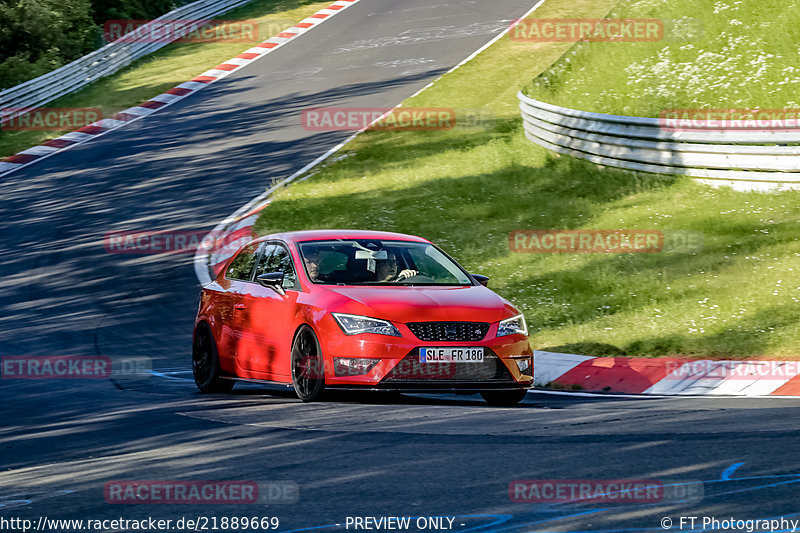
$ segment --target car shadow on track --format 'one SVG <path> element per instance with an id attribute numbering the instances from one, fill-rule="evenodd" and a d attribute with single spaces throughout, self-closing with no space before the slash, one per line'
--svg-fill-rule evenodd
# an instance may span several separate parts
<path id="1" fill-rule="evenodd" d="M 342 390 L 328 390 L 320 403 L 327 404 L 337 404 L 390 405 L 430 405 L 484 407 L 489 407 L 478 394 L 458 394 L 442 393 L 438 394 L 408 393 L 400 393 L 392 391 L 364 391 Z M 292 403 L 300 401 L 292 389 L 279 387 L 244 385 L 237 385 L 235 389 L 226 395 L 216 395 L 217 398 L 253 398 L 269 396 L 277 400 L 286 400 Z M 534 401 L 529 397 L 514 408 L 518 409 L 531 408 L 552 408 L 544 402 Z"/>

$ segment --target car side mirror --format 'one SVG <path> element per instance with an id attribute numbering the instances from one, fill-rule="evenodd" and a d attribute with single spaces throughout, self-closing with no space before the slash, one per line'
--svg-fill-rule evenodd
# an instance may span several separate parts
<path id="1" fill-rule="evenodd" d="M 489 277 L 483 275 L 475 274 L 471 274 L 471 275 L 477 282 L 483 286 L 488 286 L 489 278 Z"/>
<path id="2" fill-rule="evenodd" d="M 285 291 L 283 287 L 284 277 L 284 272 L 274 272 L 272 273 L 267 273 L 257 276 L 256 281 L 263 286 L 275 290 L 279 294 L 284 295 Z"/>

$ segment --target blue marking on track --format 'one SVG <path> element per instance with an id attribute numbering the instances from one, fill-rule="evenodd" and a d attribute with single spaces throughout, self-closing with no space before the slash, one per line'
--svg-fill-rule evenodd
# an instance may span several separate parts
<path id="1" fill-rule="evenodd" d="M 739 463 L 735 463 L 724 470 L 721 476 L 721 480 L 730 480 L 731 476 L 734 472 L 736 470 L 740 467 L 746 463 L 740 461 Z"/>
<path id="2" fill-rule="evenodd" d="M 742 489 L 715 494 L 712 496 L 719 496 L 752 491 L 760 489 L 774 487 L 794 483 L 800 482 L 800 479 L 796 479 L 792 480 L 784 481 L 777 483 L 775 483 Z"/>

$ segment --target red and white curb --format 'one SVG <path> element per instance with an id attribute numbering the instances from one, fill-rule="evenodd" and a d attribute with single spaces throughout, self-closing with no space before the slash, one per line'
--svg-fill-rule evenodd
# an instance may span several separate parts
<path id="1" fill-rule="evenodd" d="M 730 361 L 694 360 L 673 358 L 592 357 L 579 355 L 536 351 L 534 357 L 534 381 L 536 385 L 560 389 L 629 394 L 696 396 L 800 396 L 800 361 L 775 361 L 753 360 Z"/>
<path id="2" fill-rule="evenodd" d="M 0 177 L 38 162 L 50 156 L 89 141 L 141 119 L 169 106 L 195 93 L 208 85 L 226 77 L 287 43 L 360 0 L 338 0 L 332 4 L 273 37 L 214 67 L 189 81 L 182 84 L 137 106 L 129 108 L 108 118 L 96 122 L 35 147 L 30 148 L 11 156 L 0 162 Z"/>

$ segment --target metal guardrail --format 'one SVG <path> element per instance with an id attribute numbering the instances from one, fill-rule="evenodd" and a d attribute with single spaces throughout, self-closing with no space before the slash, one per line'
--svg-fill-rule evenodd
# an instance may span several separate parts
<path id="1" fill-rule="evenodd" d="M 32 108 L 41 106 L 57 98 L 76 91 L 93 82 L 120 70 L 134 61 L 151 53 L 169 44 L 168 39 L 160 39 L 156 42 L 125 42 L 124 38 L 108 44 L 99 49 L 55 70 L 41 76 L 0 92 L 0 125 Z M 252 0 L 198 0 L 174 10 L 151 21 L 139 30 L 143 32 L 164 22 L 178 19 L 204 21 L 231 9 L 247 3 Z"/>
<path id="2" fill-rule="evenodd" d="M 730 185 L 739 189 L 800 188 L 800 129 L 695 129 L 677 129 L 665 128 L 663 119 L 611 115 L 573 110 L 538 101 L 528 97 L 518 93 L 526 137 L 533 142 L 555 152 L 585 159 L 598 164 L 645 172 L 688 175 L 707 183 Z"/>

